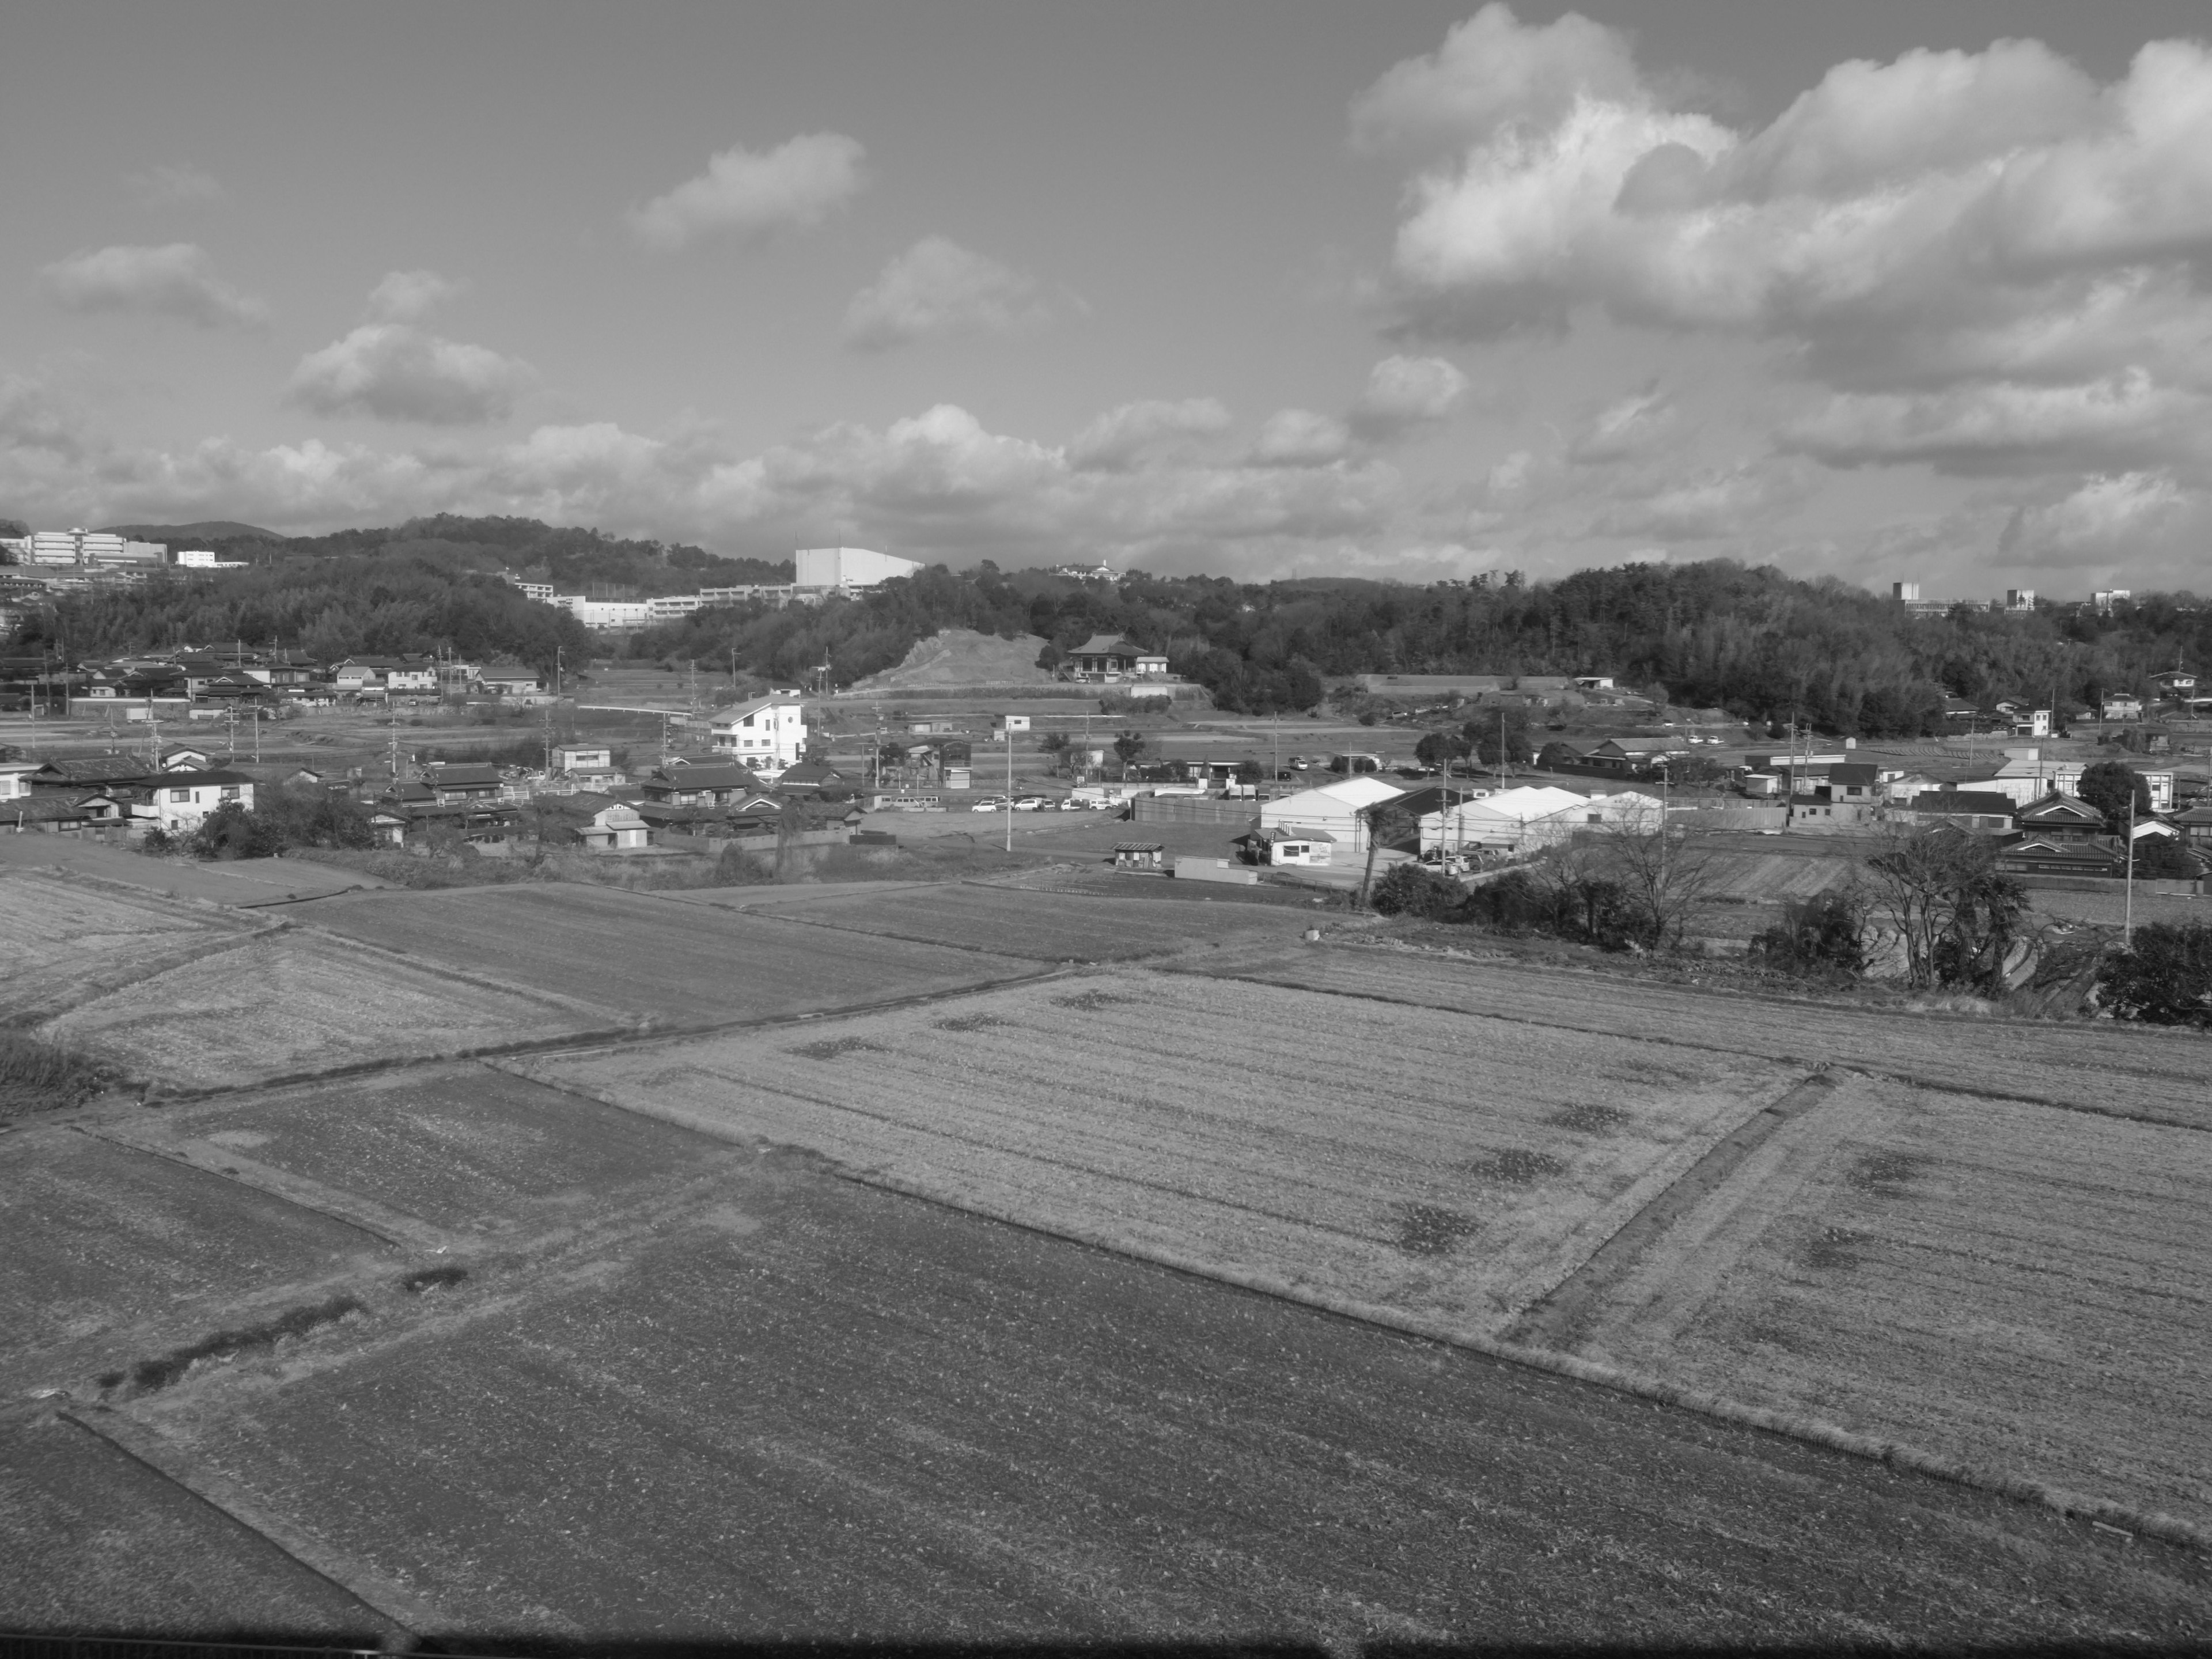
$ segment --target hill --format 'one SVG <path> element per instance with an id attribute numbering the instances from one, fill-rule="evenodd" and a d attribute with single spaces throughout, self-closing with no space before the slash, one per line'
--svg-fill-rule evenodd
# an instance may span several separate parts
<path id="1" fill-rule="evenodd" d="M 1042 684 L 1053 683 L 1053 673 L 1037 665 L 1036 659 L 1047 642 L 1041 637 L 1024 634 L 1011 640 L 962 629 L 945 629 L 915 643 L 898 665 L 857 682 L 852 689 L 856 692 Z"/>
<path id="2" fill-rule="evenodd" d="M 105 533 L 119 534 L 133 539 L 167 542 L 173 548 L 212 540 L 258 540 L 281 544 L 288 539 L 283 534 L 237 521 L 213 520 L 179 525 L 116 525 L 104 527 Z"/>

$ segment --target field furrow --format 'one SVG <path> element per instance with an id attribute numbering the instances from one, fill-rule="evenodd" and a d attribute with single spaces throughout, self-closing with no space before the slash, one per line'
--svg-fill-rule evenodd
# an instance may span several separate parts
<path id="1" fill-rule="evenodd" d="M 1684 1063 L 1696 1063 L 1681 1051 L 1721 1052 L 1807 1065 L 1820 1062 L 1868 1069 L 1951 1089 L 2007 1096 L 2154 1121 L 2212 1128 L 2212 1091 L 2203 1081 L 2212 1064 L 2212 1039 L 2202 1034 L 2089 1023 L 2060 1024 L 1878 1011 L 1641 982 L 1616 976 L 1375 948 L 1322 946 L 1291 953 L 1273 951 L 1211 956 L 1194 969 L 1355 998 L 1376 999 L 1457 1014 L 1483 1015 L 1669 1045 Z"/>
<path id="2" fill-rule="evenodd" d="M 1587 1326 L 1586 1354 L 2001 1468 L 2031 1469 L 2047 1483 L 2212 1523 L 2212 1221 L 2202 1198 L 2212 1178 L 2212 1139 L 2196 1131 L 2092 1118 L 1863 1078 L 1849 1082 L 1833 1103 L 1790 1122 L 1645 1257 Z"/>
<path id="3" fill-rule="evenodd" d="M 1759 1061 L 1654 1064 L 1641 1044 L 1371 1004 L 1334 1004 L 1322 1023 L 1310 997 L 1260 986 L 1126 971 L 1008 989 L 934 1006 L 623 1050 L 507 1062 L 512 1070 L 690 1125 L 814 1149 L 873 1179 L 1054 1231 L 1338 1301 L 1420 1311 L 1454 1329 L 1490 1333 L 1563 1276 L 1718 1139 L 1784 1090 L 1796 1074 Z"/>

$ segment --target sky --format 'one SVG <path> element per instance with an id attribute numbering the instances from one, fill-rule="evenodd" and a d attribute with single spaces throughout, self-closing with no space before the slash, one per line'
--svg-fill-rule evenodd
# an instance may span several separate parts
<path id="1" fill-rule="evenodd" d="M 230 518 L 299 534 L 443 512 L 517 514 L 766 557 L 840 543 L 955 565 L 1089 563 L 1258 580 L 1326 574 L 1427 580 L 1723 556 L 1934 598 L 2212 586 L 2212 15 L 2198 3 L 1619 0 L 1578 9 L 1385 0 L 1328 6 L 1267 0 L 812 0 L 807 4 L 39 0 L 0 28 L 0 513 L 41 527 Z"/>

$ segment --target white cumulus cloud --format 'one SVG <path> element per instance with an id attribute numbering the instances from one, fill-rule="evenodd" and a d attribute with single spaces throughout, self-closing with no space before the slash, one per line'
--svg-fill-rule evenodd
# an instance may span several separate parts
<path id="1" fill-rule="evenodd" d="M 2200 550 L 2212 520 L 2205 498 L 2182 488 L 2170 474 L 2136 471 L 2090 477 L 2061 499 L 2016 509 L 2000 538 L 1996 563 L 2032 568 L 2124 568 L 2130 563 L 2158 565 L 2178 552 Z"/>
<path id="2" fill-rule="evenodd" d="M 1206 441 L 1219 437 L 1231 427 L 1231 413 L 1217 398 L 1195 398 L 1180 400 L 1141 400 L 1120 405 L 1091 420 L 1073 440 L 1069 451 L 1073 464 L 1085 470 L 1121 471 L 1188 455 Z"/>
<path id="3" fill-rule="evenodd" d="M 426 270 L 389 272 L 370 294 L 369 319 L 337 340 L 303 357 L 290 377 L 289 400 L 319 413 L 441 425 L 482 424 L 505 418 L 536 377 L 528 365 L 483 346 L 446 339 L 417 325 L 420 318 L 459 293 L 461 285 Z"/>
<path id="4" fill-rule="evenodd" d="M 738 146 L 711 156 L 707 170 L 631 212 L 631 228 L 647 246 L 672 252 L 711 235 L 726 235 L 741 240 L 760 240 L 778 233 L 813 228 L 842 208 L 866 186 L 865 149 L 856 139 L 828 132 L 797 136 L 771 149 L 757 153 Z"/>
<path id="5" fill-rule="evenodd" d="M 930 235 L 892 258 L 874 283 L 856 295 L 848 308 L 844 330 L 847 344 L 861 350 L 883 350 L 931 338 L 964 335 L 1011 335 L 1037 330 L 1083 307 L 1071 293 L 1048 289 L 1036 278 L 939 235 Z"/>
<path id="6" fill-rule="evenodd" d="M 2038 41 L 2000 40 L 1982 52 L 1913 51 L 1887 63 L 1840 63 L 1765 127 L 1736 128 L 1676 102 L 1635 64 L 1625 35 L 1572 15 L 1540 27 L 1492 4 L 1429 55 L 1395 66 L 1353 108 L 1357 139 L 1416 157 L 1392 258 L 1403 333 L 1471 337 L 1531 325 L 1562 330 L 1592 307 L 1630 325 L 1729 332 L 1783 343 L 1803 373 L 1850 398 L 1822 410 L 1799 434 L 1807 452 L 1851 461 L 1925 459 L 1942 467 L 2129 471 L 2165 463 L 2175 452 L 2167 393 L 2212 392 L 2212 46 L 2179 40 L 2144 45 L 2119 80 L 2102 84 Z"/>
<path id="7" fill-rule="evenodd" d="M 1293 408 L 1276 411 L 1265 421 L 1252 449 L 1252 459 L 1264 466 L 1306 467 L 1322 466 L 1343 458 L 1350 445 L 1350 434 L 1344 422 L 1310 410 Z"/>
<path id="8" fill-rule="evenodd" d="M 1416 357 L 1395 354 L 1374 365 L 1363 393 L 1352 410 L 1348 422 L 1352 431 L 1370 441 L 1386 441 L 1449 418 L 1465 403 L 1469 384 L 1467 375 L 1449 361 L 1433 356 Z"/>
<path id="9" fill-rule="evenodd" d="M 211 257 L 197 245 L 178 243 L 161 246 L 114 246 L 81 252 L 45 267 L 40 275 L 48 295 L 67 309 L 87 313 L 109 313 L 169 317 L 206 328 L 258 328 L 267 320 L 264 302 L 240 292 L 220 277 Z"/>

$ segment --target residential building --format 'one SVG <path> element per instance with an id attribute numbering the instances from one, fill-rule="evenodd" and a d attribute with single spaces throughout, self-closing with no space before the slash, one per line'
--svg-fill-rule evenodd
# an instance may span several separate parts
<path id="1" fill-rule="evenodd" d="M 2144 713 L 2142 698 L 2132 694 L 2121 693 L 2106 696 L 2100 702 L 2100 717 L 2106 721 L 2140 720 Z"/>
<path id="2" fill-rule="evenodd" d="M 33 762 L 0 763 L 0 802 L 29 798 L 33 793 L 30 777 L 39 768 L 40 763 Z"/>
<path id="3" fill-rule="evenodd" d="M 2002 834 L 2012 831 L 2018 804 L 2008 795 L 1995 792 L 1947 788 L 1923 792 L 1912 799 L 1908 808 L 1911 820 L 1924 827 L 1947 823 L 1959 829 L 1981 833 Z"/>
<path id="4" fill-rule="evenodd" d="M 1100 635 L 1068 651 L 1066 660 L 1070 673 L 1076 678 L 1109 682 L 1124 678 L 1156 679 L 1167 678 L 1169 665 L 1164 653 L 1147 650 L 1118 635 Z"/>
<path id="5" fill-rule="evenodd" d="M 544 678 L 539 672 L 520 664 L 500 664 L 485 666 L 477 671 L 476 684 L 494 696 L 524 696 L 542 693 L 545 688 Z"/>
<path id="6" fill-rule="evenodd" d="M 226 769 L 180 769 L 161 773 L 149 781 L 152 812 L 161 828 L 171 834 L 188 833 L 198 828 L 202 820 L 224 805 L 234 804 L 250 811 L 254 805 L 254 781 L 245 774 Z"/>
<path id="7" fill-rule="evenodd" d="M 696 611 L 702 608 L 703 599 L 698 592 L 689 594 L 658 596 L 648 599 L 646 603 L 648 621 L 653 623 L 672 621 Z"/>
<path id="8" fill-rule="evenodd" d="M 884 581 L 912 576 L 925 567 L 919 562 L 857 548 L 837 547 L 797 550 L 794 557 L 796 589 L 850 592 L 872 588 Z"/>
<path id="9" fill-rule="evenodd" d="M 463 802 L 499 799 L 507 788 L 498 768 L 483 764 L 435 762 L 426 768 L 424 781 L 440 805 Z"/>
<path id="10" fill-rule="evenodd" d="M 175 563 L 181 568 L 198 569 L 235 569 L 247 568 L 248 561 L 221 559 L 213 550 L 182 550 L 176 554 Z"/>
<path id="11" fill-rule="evenodd" d="M 2030 836 L 1998 849 L 1995 861 L 1998 870 L 2010 874 L 2069 876 L 2124 879 L 2126 875 L 2126 853 L 2106 840 Z"/>
<path id="12" fill-rule="evenodd" d="M 641 790 L 647 801 L 672 806 L 742 806 L 758 800 L 772 810 L 777 804 L 757 776 L 744 767 L 734 764 L 699 763 L 657 769 L 641 781 Z"/>
<path id="13" fill-rule="evenodd" d="M 635 850 L 649 845 L 649 831 L 646 821 L 632 805 L 597 793 L 583 792 L 571 795 L 544 798 L 540 803 L 546 834 L 554 840 L 580 842 L 591 851 L 612 853 Z"/>
<path id="14" fill-rule="evenodd" d="M 626 630 L 647 627 L 653 619 L 651 600 L 596 599 L 577 597 L 568 608 L 586 627 L 596 629 Z"/>
<path id="15" fill-rule="evenodd" d="M 2036 608 L 2036 591 L 2033 589 L 2008 589 L 2003 608 L 2008 613 L 2032 613 Z"/>
<path id="16" fill-rule="evenodd" d="M 1335 848 L 1334 837 L 1322 831 L 1279 827 L 1253 830 L 1236 840 L 1251 862 L 1277 866 L 1317 866 L 1332 864 Z"/>
<path id="17" fill-rule="evenodd" d="M 2081 840 L 2104 836 L 2106 826 L 2104 814 L 2097 808 L 2070 795 L 2053 793 L 2015 812 L 2015 827 L 2027 835 L 2052 840 Z"/>
<path id="18" fill-rule="evenodd" d="M 797 692 L 780 690 L 723 708 L 708 717 L 711 745 L 719 756 L 733 759 L 769 780 L 801 759 L 807 738 L 803 705 Z"/>

